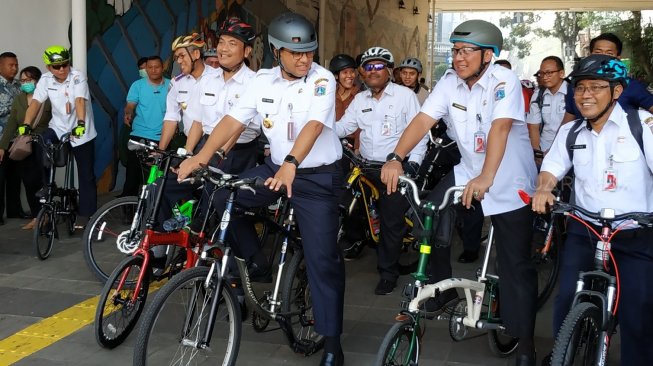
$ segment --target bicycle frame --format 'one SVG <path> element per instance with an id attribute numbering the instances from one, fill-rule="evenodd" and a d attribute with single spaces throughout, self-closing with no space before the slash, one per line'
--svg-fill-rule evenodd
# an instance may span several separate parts
<path id="1" fill-rule="evenodd" d="M 375 186 L 363 173 L 362 169 L 358 166 L 354 166 L 347 180 L 347 184 L 346 188 L 349 189 L 355 185 L 357 186 L 357 191 L 355 191 L 354 196 L 348 208 L 348 215 L 351 215 L 355 206 L 357 200 L 362 197 L 370 234 L 374 242 L 378 243 L 380 239 L 380 235 L 375 233 L 372 226 L 372 220 L 370 216 L 369 207 L 370 202 L 378 201 L 380 196 L 379 191 Z M 366 194 L 366 189 L 369 189 L 370 195 Z"/>

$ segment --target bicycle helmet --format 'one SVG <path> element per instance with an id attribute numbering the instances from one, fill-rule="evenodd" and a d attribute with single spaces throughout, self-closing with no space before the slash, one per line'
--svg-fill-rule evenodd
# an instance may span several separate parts
<path id="1" fill-rule="evenodd" d="M 256 38 L 256 34 L 252 26 L 244 22 L 239 18 L 235 17 L 231 17 L 223 22 L 222 26 L 218 31 L 218 37 L 222 35 L 227 35 L 232 36 L 240 40 L 247 46 L 252 47 L 255 39 Z"/>
<path id="2" fill-rule="evenodd" d="M 62 46 L 57 45 L 53 45 L 45 49 L 43 56 L 43 60 L 46 66 L 57 65 L 66 63 L 70 61 L 70 54 L 69 50 Z"/>
<path id="3" fill-rule="evenodd" d="M 422 73 L 422 65 L 420 61 L 416 58 L 405 58 L 401 63 L 398 68 L 402 68 L 406 67 L 415 69 L 418 73 Z"/>
<path id="4" fill-rule="evenodd" d="M 362 56 L 361 61 L 361 65 L 363 65 L 370 61 L 375 60 L 385 61 L 387 65 L 390 69 L 394 67 L 394 59 L 392 53 L 388 50 L 384 48 L 380 47 L 370 47 Z"/>
<path id="5" fill-rule="evenodd" d="M 449 40 L 451 43 L 462 42 L 473 44 L 483 48 L 489 48 L 493 50 L 494 54 L 498 57 L 503 45 L 503 39 L 501 31 L 493 24 L 483 20 L 468 20 L 457 26 L 452 33 Z"/>
<path id="6" fill-rule="evenodd" d="M 345 69 L 350 68 L 356 69 L 356 63 L 354 59 L 350 56 L 345 54 L 338 54 L 331 59 L 329 63 L 329 69 L 333 74 L 337 74 L 341 71 Z"/>
<path id="7" fill-rule="evenodd" d="M 192 46 L 200 49 L 201 51 L 205 46 L 205 42 L 201 38 L 201 36 L 197 33 L 192 33 L 192 34 L 184 36 L 183 35 L 176 38 L 172 43 L 171 50 L 175 51 L 180 48 L 184 48 Z"/>
<path id="8" fill-rule="evenodd" d="M 627 69 L 624 63 L 620 60 L 612 56 L 601 54 L 594 54 L 580 60 L 580 61 L 569 76 L 574 87 L 580 80 L 589 79 L 598 79 L 607 81 L 612 84 L 619 83 L 624 87 L 628 85 Z"/>
<path id="9" fill-rule="evenodd" d="M 283 48 L 296 52 L 308 52 L 316 50 L 318 46 L 317 37 L 314 26 L 302 15 L 290 12 L 286 12 L 278 16 L 271 21 L 268 30 L 268 41 L 272 52 L 275 49 L 279 50 Z"/>
<path id="10" fill-rule="evenodd" d="M 210 49 L 206 49 L 203 54 L 203 58 L 213 57 L 217 57 L 217 49 L 215 48 L 208 48 Z"/>

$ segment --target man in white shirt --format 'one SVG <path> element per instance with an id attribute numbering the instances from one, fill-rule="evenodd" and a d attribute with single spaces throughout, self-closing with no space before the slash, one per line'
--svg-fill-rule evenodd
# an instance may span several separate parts
<path id="1" fill-rule="evenodd" d="M 493 24 L 480 20 L 469 20 L 456 27 L 451 35 L 453 66 L 437 84 L 419 113 L 404 132 L 394 152 L 401 159 L 416 145 L 436 122 L 444 117 L 450 137 L 456 141 L 462 156 L 461 163 L 454 167 L 454 172 L 444 177 L 427 199 L 438 204 L 442 201 L 446 188 L 455 185 L 466 185 L 462 199 L 465 206 L 470 209 L 473 200 L 481 202 L 484 214 L 490 216 L 495 229 L 497 256 L 501 270 L 501 315 L 508 334 L 519 339 L 516 362 L 518 366 L 535 366 L 534 334 L 537 292 L 537 274 L 530 257 L 530 245 L 532 234 L 532 211 L 519 199 L 518 190 L 533 191 L 536 169 L 524 119 L 524 102 L 519 79 L 512 71 L 492 63 L 492 54 L 498 56 L 503 43 L 501 31 Z M 434 248 L 431 255 L 432 282 L 451 277 L 450 247 Z M 403 173 L 400 164 L 390 159 L 383 168 L 382 177 L 389 193 L 395 191 L 399 174 Z M 438 298 L 426 304 L 426 311 L 437 311 L 457 297 L 455 290 L 445 292 Z M 447 215 L 443 214 L 437 231 L 441 233 L 453 223 L 446 221 Z"/>
<path id="2" fill-rule="evenodd" d="M 590 212 L 597 212 L 605 208 L 615 209 L 615 215 L 631 212 L 653 212 L 653 115 L 646 111 L 630 109 L 625 111 L 618 100 L 627 85 L 626 66 L 617 58 L 607 55 L 594 54 L 582 59 L 571 75 L 575 103 L 584 118 L 562 126 L 542 164 L 536 193 L 533 198 L 532 209 L 543 214 L 554 201 L 551 191 L 573 166 L 575 203 Z M 621 365 L 649 365 L 653 355 L 653 335 L 650 330 L 653 326 L 653 313 L 650 308 L 653 291 L 653 228 L 625 228 L 611 240 L 611 251 L 619 269 L 619 286 L 618 313 L 621 342 Z M 554 335 L 558 332 L 572 304 L 579 272 L 594 270 L 594 250 L 597 239 L 586 227 L 570 219 L 567 228 L 567 238 L 560 254 L 559 292 L 554 305 Z M 630 125 L 630 118 L 635 118 L 641 130 L 636 132 Z M 595 222 L 595 229 L 600 230 L 600 226 Z"/>
<path id="3" fill-rule="evenodd" d="M 416 95 L 412 90 L 391 82 L 391 71 L 394 61 L 392 54 L 387 49 L 380 47 L 372 47 L 362 55 L 362 65 L 366 72 L 366 84 L 368 89 L 357 94 L 341 119 L 336 124 L 336 132 L 341 139 L 360 128 L 361 132 L 359 136 L 361 156 L 367 160 L 381 162 L 386 160 L 388 154 L 392 153 L 403 131 L 419 110 L 419 103 Z M 375 289 L 375 295 L 389 295 L 396 286 L 397 279 L 400 275 L 398 260 L 401 250 L 404 228 L 404 215 L 409 206 L 407 200 L 398 191 L 388 195 L 383 193 L 377 203 L 380 214 L 380 241 L 378 249 L 377 266 L 380 275 L 380 279 Z M 411 152 L 406 162 L 406 168 L 414 175 L 418 170 L 425 153 L 427 137 L 425 136 Z M 382 185 L 378 172 L 365 173 L 382 191 Z"/>

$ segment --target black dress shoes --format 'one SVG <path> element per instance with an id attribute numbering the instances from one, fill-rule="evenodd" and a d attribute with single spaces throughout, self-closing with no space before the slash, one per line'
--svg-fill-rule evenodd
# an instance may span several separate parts
<path id="1" fill-rule="evenodd" d="M 324 352 L 321 362 L 320 361 L 320 366 L 340 366 L 344 365 L 344 355 L 342 351 L 341 351 L 337 354 Z"/>
<path id="2" fill-rule="evenodd" d="M 520 354 L 516 356 L 516 366 L 536 366 L 536 358 L 535 354 L 531 355 Z"/>

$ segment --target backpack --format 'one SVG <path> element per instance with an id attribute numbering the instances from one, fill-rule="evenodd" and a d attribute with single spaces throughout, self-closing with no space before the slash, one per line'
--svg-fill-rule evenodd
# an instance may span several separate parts
<path id="1" fill-rule="evenodd" d="M 544 93 L 546 89 L 544 88 L 540 88 L 539 87 L 537 96 L 534 102 L 530 104 L 535 103 L 538 107 L 540 112 L 540 116 L 541 122 L 539 127 L 539 131 L 541 135 L 544 125 L 544 121 L 542 112 L 543 104 Z"/>
<path id="2" fill-rule="evenodd" d="M 628 123 L 631 133 L 637 142 L 643 155 L 645 155 L 643 143 L 643 130 L 638 111 L 634 109 L 630 109 L 626 111 Z M 581 130 L 579 128 L 585 120 L 583 119 L 578 119 L 572 123 L 574 123 L 567 136 L 565 145 L 567 150 L 570 161 L 573 163 L 573 153 L 575 144 L 577 137 Z"/>

